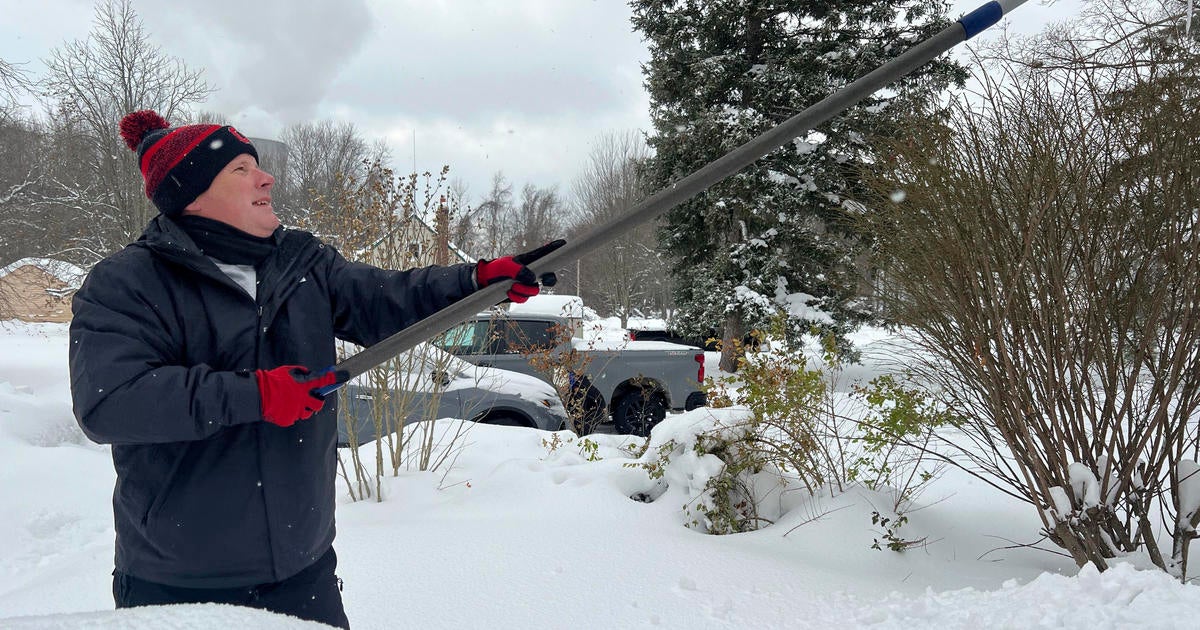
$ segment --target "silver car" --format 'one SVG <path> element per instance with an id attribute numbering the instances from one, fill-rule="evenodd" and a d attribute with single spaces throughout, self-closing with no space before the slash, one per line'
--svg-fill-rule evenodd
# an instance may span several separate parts
<path id="1" fill-rule="evenodd" d="M 475 366 L 429 344 L 423 344 L 390 361 L 383 366 L 354 379 L 341 390 L 338 429 L 338 446 L 349 446 L 352 434 L 357 444 L 366 444 L 381 435 L 397 431 L 401 426 L 424 420 L 444 418 L 456 418 L 491 424 L 530 427 L 550 431 L 559 430 L 567 426 L 567 413 L 561 400 L 553 387 L 541 379 L 503 369 Z"/>

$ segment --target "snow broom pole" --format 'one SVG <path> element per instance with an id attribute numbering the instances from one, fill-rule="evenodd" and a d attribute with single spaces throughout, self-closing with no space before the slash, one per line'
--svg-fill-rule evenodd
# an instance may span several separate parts
<path id="1" fill-rule="evenodd" d="M 665 187 L 608 223 L 596 226 L 582 236 L 528 265 L 536 275 L 565 267 L 689 199 L 830 119 L 876 91 L 905 76 L 964 41 L 987 29 L 1027 0 L 997 0 L 986 3 L 943 30 L 831 95 L 682 179 Z M 342 371 L 353 378 L 484 310 L 502 302 L 511 283 L 497 283 L 484 288 L 346 359 L 331 369 Z M 319 389 L 318 394 L 325 396 L 339 388 L 340 383 Z"/>

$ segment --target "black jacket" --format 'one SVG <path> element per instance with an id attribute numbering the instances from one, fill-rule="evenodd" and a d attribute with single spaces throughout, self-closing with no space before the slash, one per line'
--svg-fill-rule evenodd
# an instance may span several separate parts
<path id="1" fill-rule="evenodd" d="M 307 232 L 276 230 L 277 250 L 260 269 L 257 301 L 220 271 L 173 221 L 161 216 L 151 222 L 140 240 L 96 265 L 74 298 L 70 338 L 70 373 L 75 415 L 84 432 L 95 442 L 111 444 L 117 479 L 114 495 L 117 570 L 150 581 L 183 587 L 216 588 L 282 581 L 313 563 L 329 549 L 334 538 L 336 402 L 332 396 L 321 412 L 286 429 L 263 421 L 253 370 L 295 363 L 317 370 L 335 363 L 335 337 L 367 346 L 473 292 L 472 264 L 394 272 L 350 262 Z"/>

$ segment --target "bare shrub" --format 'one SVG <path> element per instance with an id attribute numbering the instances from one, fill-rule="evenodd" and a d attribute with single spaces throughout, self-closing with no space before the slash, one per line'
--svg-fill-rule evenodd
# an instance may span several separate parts
<path id="1" fill-rule="evenodd" d="M 1082 565 L 1106 568 L 1109 558 L 1141 550 L 1159 567 L 1185 577 L 1188 545 L 1200 520 L 1195 490 L 1183 491 L 1197 456 L 1197 411 L 1200 404 L 1200 233 L 1196 230 L 1200 199 L 1200 126 L 1194 43 L 1179 37 L 1170 16 L 1138 17 L 1126 11 L 1153 8 L 1149 2 L 1094 2 L 1082 28 L 1059 30 L 1031 45 L 1022 42 L 994 49 L 979 93 L 958 99 L 948 119 L 915 124 L 911 141 L 894 144 L 886 175 L 875 181 L 883 301 L 889 317 L 908 328 L 924 359 L 915 363 L 925 379 L 941 388 L 952 411 L 965 419 L 954 439 L 959 464 L 1036 507 L 1046 536 Z M 1162 553 L 1154 530 L 1163 524 L 1169 533 L 1170 555 Z"/>
<path id="2" fill-rule="evenodd" d="M 398 474 L 401 470 L 448 471 L 461 448 L 469 425 L 458 422 L 437 422 L 438 403 L 450 381 L 439 379 L 436 375 L 453 373 L 451 356 L 423 344 L 370 370 L 359 379 L 370 401 L 370 419 L 374 436 L 374 466 L 370 466 L 361 457 L 355 423 L 347 422 L 349 468 L 339 452 L 343 478 L 352 499 L 359 500 L 374 496 L 380 502 L 383 498 L 380 492 L 383 476 Z M 448 168 L 435 177 L 429 173 L 399 177 L 377 161 L 364 164 L 360 174 L 338 174 L 335 198 L 321 197 L 317 210 L 299 214 L 300 225 L 321 234 L 326 241 L 338 247 L 347 260 L 365 262 L 385 268 L 402 269 L 431 264 L 437 259 L 446 260 L 447 252 L 438 252 L 439 241 L 424 218 L 432 215 L 439 201 Z M 339 390 L 341 409 L 351 408 L 345 388 Z M 347 344 L 339 350 L 343 357 L 357 350 Z"/>
<path id="3" fill-rule="evenodd" d="M 570 326 L 552 325 L 547 331 L 549 339 L 531 339 L 528 333 L 514 322 L 502 319 L 493 319 L 490 334 L 503 335 L 508 339 L 508 349 L 524 356 L 534 370 L 555 388 L 566 409 L 572 430 L 580 437 L 594 432 L 607 417 L 607 411 L 602 397 L 591 384 L 586 375 L 595 355 L 582 352 L 573 345 L 574 332 Z M 498 322 L 507 329 L 496 330 Z"/>

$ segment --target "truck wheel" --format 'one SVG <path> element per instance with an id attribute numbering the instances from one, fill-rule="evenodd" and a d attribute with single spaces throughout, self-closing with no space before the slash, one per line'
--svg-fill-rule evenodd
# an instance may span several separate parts
<path id="1" fill-rule="evenodd" d="M 595 432 L 599 425 L 607 420 L 607 410 L 603 396 L 587 377 L 582 375 L 572 378 L 568 399 L 564 401 L 566 405 L 572 428 L 577 435 L 582 436 Z"/>
<path id="2" fill-rule="evenodd" d="M 665 418 L 666 410 L 666 403 L 661 394 L 643 390 L 635 390 L 626 394 L 618 400 L 613 410 L 613 418 L 617 433 L 624 434 L 629 434 L 645 437 L 649 435 L 652 428 Z"/>
<path id="3" fill-rule="evenodd" d="M 580 436 L 588 435 L 595 432 L 599 425 L 607 419 L 607 413 L 602 394 L 593 386 L 589 386 L 580 402 L 579 419 L 575 421 L 576 433 Z"/>

